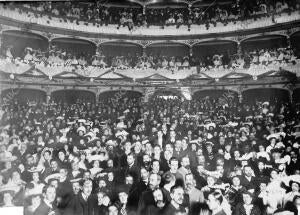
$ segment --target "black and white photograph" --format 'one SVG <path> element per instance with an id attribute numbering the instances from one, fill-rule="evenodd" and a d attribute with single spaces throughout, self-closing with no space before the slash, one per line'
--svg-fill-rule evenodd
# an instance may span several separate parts
<path id="1" fill-rule="evenodd" d="M 0 0 L 0 215 L 300 215 L 300 0 L 96 0 L 14 1 Z"/>

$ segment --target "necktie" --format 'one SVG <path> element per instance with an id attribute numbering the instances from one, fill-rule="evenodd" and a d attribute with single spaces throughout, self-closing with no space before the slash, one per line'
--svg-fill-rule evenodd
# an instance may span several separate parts
<path id="1" fill-rule="evenodd" d="M 120 211 L 121 214 L 123 215 L 127 215 L 127 214 L 125 206 L 123 206 Z"/>

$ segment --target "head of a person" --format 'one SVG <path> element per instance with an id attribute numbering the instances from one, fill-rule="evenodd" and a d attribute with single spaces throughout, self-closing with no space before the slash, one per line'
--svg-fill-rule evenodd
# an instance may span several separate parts
<path id="1" fill-rule="evenodd" d="M 126 205 L 128 200 L 128 193 L 124 191 L 122 191 L 118 193 L 118 196 L 119 200 L 122 205 Z"/>
<path id="2" fill-rule="evenodd" d="M 68 170 L 63 168 L 64 169 L 60 169 L 59 171 L 60 177 L 61 179 L 65 179 L 66 178 L 68 174 Z"/>
<path id="3" fill-rule="evenodd" d="M 161 176 L 157 174 L 153 173 L 152 172 L 149 176 L 149 188 L 152 190 L 156 189 L 159 185 L 161 181 Z"/>
<path id="4" fill-rule="evenodd" d="M 56 171 L 58 168 L 58 164 L 56 160 L 52 159 L 50 163 L 50 164 L 52 171 Z"/>
<path id="5" fill-rule="evenodd" d="M 194 187 L 196 183 L 194 178 L 193 174 L 189 173 L 190 174 L 186 174 L 185 177 L 185 183 L 186 187 Z"/>
<path id="6" fill-rule="evenodd" d="M 213 192 L 208 195 L 208 199 L 207 204 L 208 202 L 209 209 L 213 211 L 219 209 L 223 201 L 223 197 L 221 193 L 216 191 Z"/>
<path id="7" fill-rule="evenodd" d="M 244 172 L 245 176 L 250 177 L 252 176 L 252 172 L 253 172 L 251 167 L 247 165 L 245 166 L 244 167 Z"/>
<path id="8" fill-rule="evenodd" d="M 173 157 L 172 157 L 169 162 L 170 170 L 173 174 L 174 173 L 178 170 L 179 162 L 177 158 Z"/>
<path id="9" fill-rule="evenodd" d="M 108 215 L 118 215 L 119 214 L 118 207 L 115 205 L 113 204 L 109 206 L 108 209 Z"/>
<path id="10" fill-rule="evenodd" d="M 237 187 L 240 186 L 240 178 L 238 176 L 234 176 L 232 179 L 232 182 L 233 186 Z"/>
<path id="11" fill-rule="evenodd" d="M 140 172 L 142 181 L 143 180 L 144 181 L 148 181 L 149 173 L 145 167 L 141 167 Z"/>
<path id="12" fill-rule="evenodd" d="M 244 191 L 242 195 L 244 204 L 248 205 L 252 204 L 253 196 L 253 194 L 248 191 Z"/>
<path id="13" fill-rule="evenodd" d="M 125 176 L 125 184 L 128 185 L 133 185 L 134 180 L 132 175 L 128 174 Z"/>
<path id="14" fill-rule="evenodd" d="M 291 181 L 291 186 L 292 192 L 299 192 L 300 190 L 300 183 L 295 181 Z"/>
<path id="15" fill-rule="evenodd" d="M 183 157 L 181 161 L 181 166 L 187 168 L 189 168 L 190 164 L 190 160 L 189 157 L 185 156 L 187 157 Z"/>
<path id="16" fill-rule="evenodd" d="M 130 166 L 134 164 L 135 159 L 133 153 L 129 153 L 127 156 L 127 164 Z"/>
<path id="17" fill-rule="evenodd" d="M 76 181 L 72 183 L 72 189 L 74 194 L 77 195 L 79 192 L 81 188 L 79 181 Z"/>
<path id="18" fill-rule="evenodd" d="M 157 188 L 158 189 L 153 190 L 153 195 L 155 203 L 157 207 L 162 208 L 165 204 L 163 193 L 161 189 Z"/>
<path id="19" fill-rule="evenodd" d="M 151 166 L 152 172 L 157 173 L 160 171 L 160 165 L 159 161 L 154 159 L 153 161 L 152 159 L 152 163 Z"/>
<path id="20" fill-rule="evenodd" d="M 86 196 L 90 196 L 90 193 L 91 195 L 93 185 L 91 180 L 85 180 L 82 187 L 82 191 Z"/>
<path id="21" fill-rule="evenodd" d="M 48 185 L 44 186 L 42 191 L 44 199 L 48 202 L 51 203 L 53 203 L 56 197 L 56 188 L 52 186 L 46 186 Z"/>
<path id="22" fill-rule="evenodd" d="M 184 196 L 184 191 L 183 187 L 175 185 L 172 188 L 171 186 L 170 194 L 172 201 L 174 201 L 176 204 L 181 205 L 183 204 Z"/>

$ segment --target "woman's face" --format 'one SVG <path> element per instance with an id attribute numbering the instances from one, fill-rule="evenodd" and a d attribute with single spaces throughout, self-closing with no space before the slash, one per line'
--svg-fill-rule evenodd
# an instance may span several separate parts
<path id="1" fill-rule="evenodd" d="M 299 184 L 295 183 L 292 183 L 292 187 L 291 187 L 293 192 L 299 192 Z"/>
<path id="2" fill-rule="evenodd" d="M 250 205 L 252 202 L 252 197 L 248 194 L 243 194 L 243 200 L 246 205 Z"/>
<path id="3" fill-rule="evenodd" d="M 234 177 L 232 180 L 233 185 L 236 186 L 240 186 L 240 179 L 238 177 Z"/>

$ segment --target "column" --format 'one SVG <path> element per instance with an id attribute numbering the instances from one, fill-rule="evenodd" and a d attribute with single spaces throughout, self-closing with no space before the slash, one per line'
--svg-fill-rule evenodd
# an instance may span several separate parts
<path id="1" fill-rule="evenodd" d="M 241 44 L 239 41 L 237 44 L 237 54 L 240 59 L 242 56 L 242 49 Z"/>
<path id="2" fill-rule="evenodd" d="M 142 56 L 146 56 L 146 47 L 145 46 L 141 47 L 143 48 L 142 52 Z"/>
<path id="3" fill-rule="evenodd" d="M 287 44 L 290 49 L 291 47 L 291 41 L 290 36 L 287 36 Z"/>
<path id="4" fill-rule="evenodd" d="M 46 104 L 49 104 L 51 99 L 51 91 L 47 90 L 46 95 Z"/>
<path id="5" fill-rule="evenodd" d="M 192 56 L 193 56 L 193 47 L 191 45 L 189 48 L 189 55 Z"/>

